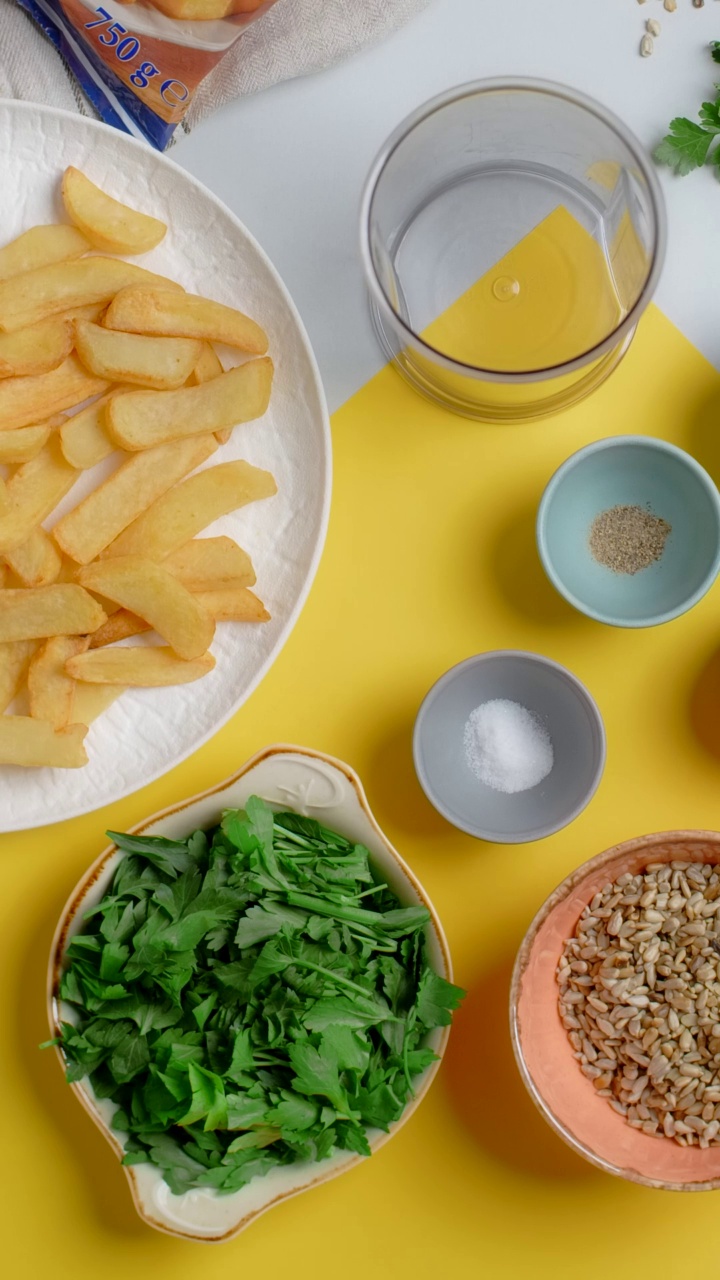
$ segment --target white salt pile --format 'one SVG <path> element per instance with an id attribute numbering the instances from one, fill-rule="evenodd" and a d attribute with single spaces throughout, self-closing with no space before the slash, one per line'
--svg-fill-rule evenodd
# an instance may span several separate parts
<path id="1" fill-rule="evenodd" d="M 553 746 L 549 734 L 536 716 L 522 705 L 506 699 L 494 699 L 480 705 L 472 711 L 465 726 L 464 735 L 465 756 L 469 768 L 481 782 L 495 790 L 508 794 L 526 791 L 536 786 L 550 774 L 554 760 Z"/>

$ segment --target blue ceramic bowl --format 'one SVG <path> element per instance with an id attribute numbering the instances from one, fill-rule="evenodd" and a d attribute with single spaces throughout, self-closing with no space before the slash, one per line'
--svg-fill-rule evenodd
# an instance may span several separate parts
<path id="1" fill-rule="evenodd" d="M 619 627 L 645 627 L 667 622 L 692 608 L 710 588 L 720 571 L 720 496 L 713 480 L 692 456 L 664 440 L 640 436 L 618 436 L 595 442 L 571 456 L 552 477 L 542 497 L 537 518 L 537 543 L 542 564 L 552 584 L 575 608 L 598 621 Z M 617 505 L 645 506 L 672 526 L 660 561 L 633 575 L 617 573 L 596 562 L 589 549 L 590 528 L 596 515 Z"/>

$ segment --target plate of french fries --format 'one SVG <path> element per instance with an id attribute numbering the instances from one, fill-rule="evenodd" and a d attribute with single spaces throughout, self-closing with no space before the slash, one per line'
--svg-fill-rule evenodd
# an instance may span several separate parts
<path id="1" fill-rule="evenodd" d="M 312 582 L 326 532 L 330 486 L 330 429 L 318 371 L 303 326 L 278 275 L 248 232 L 220 202 L 172 162 L 103 125 L 47 108 L 0 102 L 0 226 L 0 831 L 34 827 L 87 812 L 144 786 L 195 750 L 239 708 L 266 672 L 292 628 Z"/>

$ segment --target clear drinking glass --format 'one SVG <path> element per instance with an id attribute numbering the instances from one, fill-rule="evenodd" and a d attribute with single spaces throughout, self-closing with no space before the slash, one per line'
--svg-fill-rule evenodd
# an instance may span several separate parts
<path id="1" fill-rule="evenodd" d="M 535 80 L 488 80 L 462 86 L 433 99 L 408 117 L 385 143 L 371 170 L 363 196 L 361 239 L 374 324 L 381 346 L 403 376 L 422 394 L 462 415 L 485 421 L 527 420 L 557 412 L 591 393 L 617 366 L 656 287 L 664 256 L 666 227 L 662 194 L 650 160 L 630 131 L 605 108 L 574 90 Z"/>

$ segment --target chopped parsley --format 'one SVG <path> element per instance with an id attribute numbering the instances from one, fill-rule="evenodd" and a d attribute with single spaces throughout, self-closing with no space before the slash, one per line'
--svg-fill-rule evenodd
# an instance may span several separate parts
<path id="1" fill-rule="evenodd" d="M 426 1043 L 428 1031 L 447 1024 L 464 993 L 432 971 L 427 958 L 426 929 L 430 917 L 424 907 L 403 907 L 374 869 L 367 849 L 293 812 L 276 813 L 254 796 L 243 810 L 228 810 L 215 830 L 194 832 L 186 841 L 108 833 L 123 852 L 110 888 L 69 944 L 59 994 L 74 1010 L 74 1022 L 63 1022 L 59 1039 L 70 1082 L 88 1077 L 95 1095 L 116 1104 L 111 1125 L 124 1138 L 124 1164 L 152 1162 L 176 1195 L 198 1186 L 229 1194 L 279 1165 L 326 1159 L 337 1148 L 369 1156 L 368 1129 L 388 1127 L 399 1119 L 413 1092 L 413 1082 L 436 1058 Z"/>

